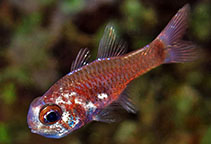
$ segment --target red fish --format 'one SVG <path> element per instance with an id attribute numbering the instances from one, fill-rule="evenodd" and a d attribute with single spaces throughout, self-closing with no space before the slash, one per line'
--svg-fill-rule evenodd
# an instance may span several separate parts
<path id="1" fill-rule="evenodd" d="M 113 26 L 108 25 L 100 42 L 97 59 L 87 65 L 87 60 L 89 56 L 89 51 L 86 49 L 81 49 L 72 65 L 70 73 L 66 75 L 58 81 L 41 97 L 36 98 L 31 104 L 29 110 L 27 119 L 29 127 L 33 133 L 36 133 L 49 138 L 60 138 L 66 136 L 66 135 L 92 121 L 114 122 L 114 120 L 111 114 L 112 107 L 117 104 L 121 106 L 129 112 L 135 113 L 135 108 L 125 91 L 128 84 L 137 77 L 162 64 L 169 63 L 180 63 L 192 61 L 196 58 L 195 46 L 190 42 L 182 40 L 182 37 L 187 27 L 187 23 L 189 10 L 189 5 L 186 5 L 178 11 L 165 28 L 151 43 L 142 48 L 124 55 L 126 48 L 124 43 L 118 40 Z"/>

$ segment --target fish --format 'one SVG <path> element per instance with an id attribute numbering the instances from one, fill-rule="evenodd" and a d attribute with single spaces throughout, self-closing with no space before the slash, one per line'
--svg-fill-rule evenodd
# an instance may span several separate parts
<path id="1" fill-rule="evenodd" d="M 90 52 L 87 48 L 80 50 L 71 66 L 71 71 L 60 79 L 47 90 L 43 96 L 35 98 L 30 105 L 27 117 L 27 123 L 32 132 L 48 138 L 61 138 L 82 127 L 93 121 L 107 122 L 108 123 L 115 122 L 116 118 L 112 113 L 117 105 L 130 113 L 136 113 L 136 109 L 132 101 L 127 92 L 127 88 L 131 81 L 143 74 L 163 64 L 174 63 L 180 63 L 191 62 L 195 60 L 197 56 L 196 45 L 190 41 L 186 41 L 182 39 L 188 25 L 188 20 L 190 9 L 189 4 L 186 4 L 176 13 L 167 25 L 155 39 L 150 43 L 142 48 L 133 51 L 126 54 L 127 44 L 118 38 L 114 26 L 109 23 L 105 28 L 104 33 L 100 41 L 96 60 L 89 62 Z"/>

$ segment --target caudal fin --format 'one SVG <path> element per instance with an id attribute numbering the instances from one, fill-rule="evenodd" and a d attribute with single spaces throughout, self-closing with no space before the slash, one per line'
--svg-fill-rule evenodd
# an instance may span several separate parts
<path id="1" fill-rule="evenodd" d="M 159 35 L 159 36 L 156 38 L 160 40 L 164 43 L 167 53 L 167 55 L 165 60 L 164 63 L 174 63 L 189 62 L 195 60 L 197 55 L 196 50 L 195 51 L 196 46 L 191 42 L 182 40 L 182 38 L 188 25 L 188 19 L 190 8 L 190 7 L 187 3 L 184 7 L 179 10 L 176 14 L 170 21 L 166 27 L 164 29 Z"/>

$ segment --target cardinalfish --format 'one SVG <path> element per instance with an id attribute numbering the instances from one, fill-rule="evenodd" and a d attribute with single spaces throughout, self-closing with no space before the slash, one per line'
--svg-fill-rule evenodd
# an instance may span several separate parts
<path id="1" fill-rule="evenodd" d="M 111 114 L 114 106 L 119 105 L 129 112 L 134 113 L 136 112 L 135 108 L 127 94 L 125 89 L 132 80 L 154 68 L 167 63 L 180 63 L 193 61 L 196 57 L 195 45 L 188 41 L 181 40 L 187 27 L 188 20 L 188 16 L 190 8 L 188 4 L 187 4 L 177 12 L 164 29 L 153 41 L 144 47 L 126 54 L 124 54 L 126 50 L 126 46 L 124 42 L 118 40 L 117 35 L 113 26 L 109 25 L 106 27 L 102 38 L 99 44 L 97 59 L 91 63 L 87 63 L 89 56 L 89 49 L 81 49 L 71 67 L 71 72 L 66 75 L 56 82 L 44 95 L 33 100 L 30 106 L 27 118 L 28 125 L 32 132 L 50 138 L 61 138 L 92 121 L 113 122 L 115 120 Z"/>

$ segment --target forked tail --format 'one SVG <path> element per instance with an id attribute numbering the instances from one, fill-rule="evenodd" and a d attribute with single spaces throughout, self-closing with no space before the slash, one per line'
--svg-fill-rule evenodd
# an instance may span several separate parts
<path id="1" fill-rule="evenodd" d="M 188 17 L 190 9 L 190 7 L 187 3 L 183 8 L 181 8 L 171 20 L 161 33 L 160 33 L 156 39 L 158 39 L 162 41 L 164 43 L 166 51 L 166 58 L 164 62 L 165 63 L 174 63 L 189 62 L 195 60 L 197 56 L 196 49 L 195 51 L 196 46 L 191 42 L 182 40 L 182 38 L 188 25 Z"/>

